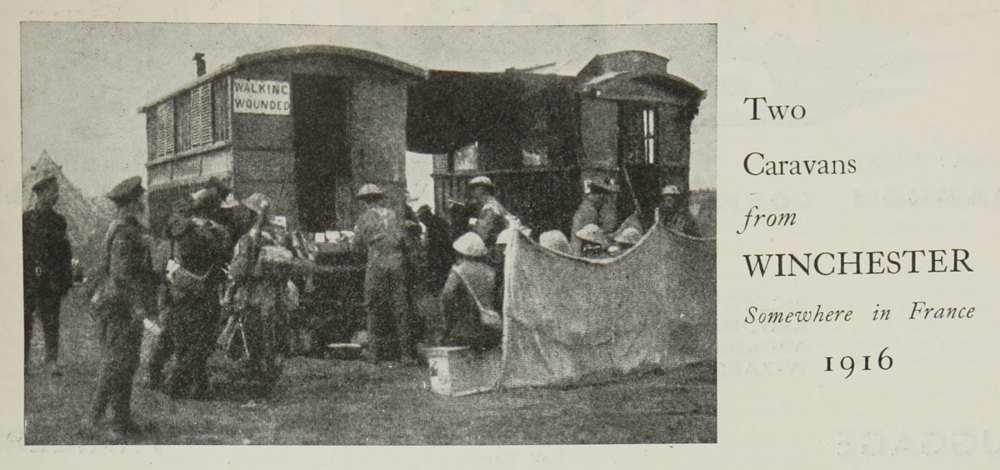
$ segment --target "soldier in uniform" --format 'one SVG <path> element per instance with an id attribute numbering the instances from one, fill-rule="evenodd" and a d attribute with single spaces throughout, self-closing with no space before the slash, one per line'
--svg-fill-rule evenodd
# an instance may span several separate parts
<path id="1" fill-rule="evenodd" d="M 422 205 L 417 212 L 418 219 L 426 228 L 427 259 L 430 289 L 434 292 L 439 292 L 443 286 L 454 257 L 450 244 L 450 228 L 447 221 L 442 217 L 433 213 L 428 205 Z"/>
<path id="2" fill-rule="evenodd" d="M 172 329 L 170 290 L 168 285 L 165 281 L 158 287 L 157 296 L 157 302 L 159 313 L 159 332 L 154 338 L 148 365 L 148 387 L 157 391 L 162 388 L 164 377 L 164 369 L 167 363 L 174 353 L 175 341 Z M 173 269 L 177 262 L 173 260 L 175 248 L 174 241 L 168 238 L 153 245 L 152 255 L 154 270 L 166 280 L 167 269 Z M 167 224 L 167 235 L 170 236 L 170 229 L 190 217 L 194 202 L 190 194 L 185 194 L 175 202 L 174 210 Z"/>
<path id="3" fill-rule="evenodd" d="M 607 249 L 610 245 L 610 240 L 603 230 L 595 224 L 588 224 L 574 234 L 575 239 L 581 240 L 582 246 L 578 255 L 593 259 L 597 259 L 606 258 L 609 254 Z"/>
<path id="4" fill-rule="evenodd" d="M 632 227 L 627 227 L 615 235 L 614 240 L 621 250 L 627 250 L 636 245 L 641 240 L 642 236 L 638 228 Z"/>
<path id="5" fill-rule="evenodd" d="M 605 235 L 614 231 L 617 225 L 615 194 L 619 191 L 617 186 L 611 182 L 593 181 L 590 186 L 590 190 L 574 214 L 571 231 L 573 235 L 571 243 L 572 253 L 579 256 L 583 254 L 584 241 L 575 235 L 586 226 L 592 224 L 598 226 Z"/>
<path id="6" fill-rule="evenodd" d="M 443 331 L 440 335 L 446 345 L 466 345 L 479 350 L 485 350 L 499 345 L 501 337 L 499 317 L 493 317 L 493 324 L 485 324 L 482 318 L 490 318 L 489 314 L 484 317 L 483 312 L 496 312 L 494 289 L 496 272 L 486 261 L 488 252 L 481 238 L 474 232 L 469 232 L 454 242 L 453 246 L 459 258 L 452 267 L 440 296 L 444 320 Z"/>
<path id="7" fill-rule="evenodd" d="M 679 187 L 675 185 L 665 185 L 661 191 L 661 202 L 659 208 L 659 219 L 666 227 L 693 237 L 701 237 L 702 235 L 697 221 L 689 209 L 687 194 L 681 191 Z"/>
<path id="8" fill-rule="evenodd" d="M 124 434 L 138 431 L 131 416 L 130 402 L 134 375 L 139 365 L 143 321 L 156 315 L 155 294 L 159 279 L 152 266 L 147 229 L 138 221 L 144 211 L 144 204 L 141 197 L 144 192 L 140 177 L 136 176 L 122 181 L 107 196 L 117 207 L 116 217 L 109 227 L 105 240 L 104 281 L 93 301 L 102 344 L 100 369 L 95 396 L 89 416 L 91 423 L 96 425 L 102 420 L 109 405 L 113 413 L 113 431 Z"/>
<path id="9" fill-rule="evenodd" d="M 539 238 L 539 244 L 544 247 L 562 253 L 570 253 L 570 249 L 569 242 L 564 234 L 558 230 L 550 230 L 541 234 Z"/>
<path id="10" fill-rule="evenodd" d="M 478 176 L 469 181 L 469 189 L 472 199 L 479 207 L 477 219 L 473 231 L 477 233 L 488 247 L 494 246 L 497 237 L 508 225 L 507 220 L 508 212 L 500 203 L 494 195 L 495 187 L 491 179 L 485 176 Z"/>
<path id="11" fill-rule="evenodd" d="M 216 177 L 211 177 L 204 188 L 214 190 L 217 200 L 211 204 L 212 208 L 208 217 L 226 228 L 232 236 L 230 251 L 231 252 L 239 238 L 250 230 L 256 218 L 256 212 L 242 204 L 237 200 L 228 186 Z"/>
<path id="12" fill-rule="evenodd" d="M 289 304 L 284 294 L 294 273 L 294 259 L 304 259 L 309 256 L 300 250 L 293 236 L 287 231 L 281 218 L 270 216 L 270 203 L 263 194 L 255 193 L 243 201 L 243 205 L 255 212 L 255 223 L 237 242 L 230 269 L 232 296 L 227 294 L 224 304 L 237 318 L 242 317 L 248 330 L 243 338 L 248 341 L 247 350 L 250 354 L 248 365 L 253 378 L 259 386 L 269 387 L 280 371 L 279 356 L 287 351 L 287 335 L 291 314 L 296 306 Z"/>
<path id="13" fill-rule="evenodd" d="M 364 184 L 355 197 L 365 205 L 365 210 L 356 222 L 352 248 L 367 255 L 364 290 L 369 340 L 368 359 L 375 362 L 395 356 L 397 351 L 403 363 L 414 363 L 415 343 L 410 333 L 406 291 L 405 258 L 406 241 L 399 214 L 388 208 L 381 188 L 373 184 Z"/>
<path id="14" fill-rule="evenodd" d="M 169 290 L 170 308 L 166 330 L 170 332 L 177 359 L 176 367 L 169 380 L 167 391 L 172 397 L 200 397 L 205 395 L 209 388 L 209 379 L 206 367 L 207 360 L 214 348 L 215 331 L 219 321 L 219 294 L 226 277 L 222 268 L 228 261 L 231 253 L 231 237 L 227 229 L 211 218 L 218 208 L 219 198 L 214 188 L 200 190 L 192 195 L 193 204 L 190 217 L 175 220 L 169 229 L 171 239 L 174 264 L 167 274 Z M 151 381 L 163 378 L 152 376 L 157 372 L 151 360 Z M 162 364 L 155 365 L 162 371 Z"/>
<path id="15" fill-rule="evenodd" d="M 55 175 L 43 175 L 35 181 L 32 187 L 35 206 L 22 214 L 24 299 L 25 311 L 24 365 L 26 373 L 29 363 L 30 344 L 33 328 L 33 314 L 37 313 L 43 327 L 45 342 L 45 361 L 53 375 L 62 374 L 57 364 L 58 352 L 60 303 L 72 284 L 72 257 L 65 218 L 52 209 L 59 197 L 59 187 Z"/>

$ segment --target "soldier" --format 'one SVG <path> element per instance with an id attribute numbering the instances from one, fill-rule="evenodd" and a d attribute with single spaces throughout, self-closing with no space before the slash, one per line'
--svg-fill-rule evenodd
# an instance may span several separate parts
<path id="1" fill-rule="evenodd" d="M 641 239 L 642 235 L 638 229 L 634 227 L 628 227 L 616 234 L 614 239 L 615 243 L 619 245 L 623 250 L 626 250 L 637 244 Z"/>
<path id="2" fill-rule="evenodd" d="M 355 197 L 365 205 L 365 210 L 356 222 L 355 235 L 351 243 L 354 250 L 367 252 L 364 294 L 367 313 L 367 327 L 369 339 L 368 359 L 374 362 L 394 356 L 397 351 L 404 365 L 414 363 L 415 344 L 410 334 L 406 292 L 405 261 L 405 237 L 399 215 L 394 211 L 388 208 L 381 188 L 373 184 L 364 184 Z M 395 335 L 388 334 L 395 329 Z"/>
<path id="3" fill-rule="evenodd" d="M 575 238 L 581 241 L 582 245 L 579 255 L 589 258 L 596 259 L 604 258 L 608 254 L 607 249 L 610 244 L 610 241 L 604 231 L 595 224 L 588 224 L 574 234 Z"/>
<path id="4" fill-rule="evenodd" d="M 564 234 L 558 230 L 550 230 L 541 234 L 539 238 L 539 244 L 544 247 L 561 253 L 570 253 L 570 249 L 569 242 Z"/>
<path id="5" fill-rule="evenodd" d="M 630 249 L 639 242 L 642 236 L 638 228 L 631 226 L 617 232 L 614 237 L 615 244 L 608 248 L 608 253 L 616 256 Z"/>
<path id="6" fill-rule="evenodd" d="M 434 292 L 439 292 L 443 286 L 454 257 L 450 244 L 450 228 L 447 221 L 439 215 L 432 213 L 428 205 L 422 205 L 417 212 L 417 218 L 426 228 L 427 259 L 430 289 Z"/>
<path id="7" fill-rule="evenodd" d="M 598 226 L 605 235 L 613 232 L 617 225 L 615 194 L 619 191 L 618 187 L 612 182 L 593 181 L 590 185 L 589 192 L 584 198 L 574 215 L 571 231 L 573 235 L 571 243 L 572 254 L 583 255 L 582 250 L 585 242 L 575 235 L 586 226 L 592 224 Z"/>
<path id="8" fill-rule="evenodd" d="M 486 246 L 493 246 L 499 233 L 508 226 L 506 219 L 508 212 L 494 196 L 495 187 L 491 179 L 485 176 L 479 176 L 472 179 L 468 184 L 472 199 L 479 205 L 478 217 L 473 229 L 482 239 Z"/>
<path id="9" fill-rule="evenodd" d="M 138 430 L 132 419 L 130 405 L 133 378 L 139 364 L 143 319 L 152 318 L 156 313 L 155 294 L 158 277 L 152 267 L 147 229 L 138 221 L 144 212 L 144 204 L 141 197 L 144 192 L 140 177 L 136 176 L 127 179 L 115 186 L 107 196 L 117 207 L 116 219 L 109 226 L 105 241 L 104 281 L 93 301 L 102 345 L 100 370 L 96 392 L 89 417 L 91 424 L 96 425 L 103 419 L 109 405 L 113 413 L 112 430 L 120 434 L 129 434 Z"/>
<path id="10" fill-rule="evenodd" d="M 661 201 L 659 209 L 659 219 L 666 227 L 693 237 L 702 237 L 697 220 L 689 210 L 687 193 L 681 191 L 678 186 L 668 184 L 661 189 Z"/>
<path id="11" fill-rule="evenodd" d="M 218 201 L 211 204 L 214 208 L 210 212 L 208 217 L 226 228 L 232 236 L 230 250 L 231 252 L 239 238 L 247 232 L 253 225 L 256 218 L 255 212 L 238 201 L 228 186 L 216 177 L 211 177 L 204 188 L 214 190 Z"/>
<path id="12" fill-rule="evenodd" d="M 467 345 L 479 350 L 486 350 L 498 345 L 501 338 L 499 318 L 495 312 L 494 297 L 496 270 L 486 262 L 488 252 L 481 238 L 474 232 L 469 232 L 454 242 L 453 247 L 458 255 L 458 259 L 451 269 L 441 294 L 442 313 L 444 318 L 444 330 L 441 335 L 445 344 L 456 345 Z M 489 324 L 484 319 L 493 319 Z"/>
<path id="13" fill-rule="evenodd" d="M 172 328 L 173 324 L 171 317 L 172 312 L 169 287 L 165 281 L 159 287 L 157 293 L 157 302 L 159 313 L 159 333 L 154 338 L 148 365 L 148 387 L 157 391 L 162 388 L 165 366 L 174 353 L 175 340 Z M 166 239 L 154 244 L 152 255 L 154 269 L 166 281 L 167 270 L 173 270 L 176 263 L 174 256 L 175 247 L 173 239 Z M 170 235 L 171 228 L 187 219 L 194 204 L 192 197 L 188 194 L 184 194 L 175 203 L 174 211 L 167 224 L 167 235 Z"/>
<path id="14" fill-rule="evenodd" d="M 73 283 L 72 257 L 65 218 L 52 209 L 59 198 L 59 186 L 55 175 L 41 175 L 32 186 L 34 206 L 22 214 L 24 300 L 25 310 L 24 364 L 26 373 L 29 363 L 30 344 L 33 328 L 33 313 L 37 315 L 42 324 L 45 342 L 45 363 L 53 375 L 62 375 L 57 363 L 58 353 L 60 303 Z"/>
<path id="15" fill-rule="evenodd" d="M 167 329 L 171 334 L 177 358 L 177 363 L 166 390 L 173 397 L 203 397 L 209 390 L 209 379 L 206 367 L 207 360 L 214 348 L 215 331 L 219 321 L 219 292 L 225 277 L 222 267 L 230 260 L 231 237 L 227 229 L 211 218 L 218 207 L 219 198 L 215 189 L 203 189 L 192 195 L 193 204 L 190 217 L 175 220 L 169 229 L 174 265 L 168 272 L 170 308 Z M 151 384 L 155 378 L 162 380 L 162 371 L 158 377 L 152 376 L 158 371 L 151 368 Z"/>
<path id="16" fill-rule="evenodd" d="M 234 295 L 227 295 L 224 303 L 233 314 L 241 317 L 250 330 L 246 335 L 251 371 L 260 386 L 269 386 L 279 371 L 278 355 L 285 350 L 288 316 L 294 306 L 286 304 L 283 294 L 295 269 L 293 259 L 301 257 L 293 238 L 287 231 L 278 217 L 272 218 L 269 213 L 270 203 L 261 193 L 255 193 L 243 201 L 243 205 L 255 213 L 256 220 L 248 232 L 237 242 L 230 270 Z"/>

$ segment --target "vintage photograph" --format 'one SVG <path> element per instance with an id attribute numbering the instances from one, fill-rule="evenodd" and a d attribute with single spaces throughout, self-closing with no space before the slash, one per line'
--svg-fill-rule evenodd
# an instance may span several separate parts
<path id="1" fill-rule="evenodd" d="M 715 24 L 450 27 L 392 27 L 145 23 L 23 22 L 20 27 L 24 297 L 24 442 L 29 445 L 189 444 L 258 445 L 474 445 L 717 443 L 716 248 L 717 29 Z"/>

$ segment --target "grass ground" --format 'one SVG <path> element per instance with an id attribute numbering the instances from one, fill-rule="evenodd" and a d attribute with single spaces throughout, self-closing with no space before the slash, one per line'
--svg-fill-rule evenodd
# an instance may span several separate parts
<path id="1" fill-rule="evenodd" d="M 42 354 L 40 326 L 32 343 L 34 360 L 25 384 L 25 443 L 30 444 L 275 444 L 318 445 L 371 444 L 573 444 L 596 443 L 687 443 L 716 441 L 716 377 L 714 364 L 696 364 L 664 372 L 650 373 L 616 382 L 568 389 L 514 389 L 460 398 L 439 397 L 426 389 L 427 367 L 375 365 L 362 362 L 298 357 L 289 360 L 275 392 L 267 400 L 254 399 L 249 390 L 233 378 L 233 368 L 216 353 L 211 362 L 215 390 L 209 400 L 174 400 L 143 386 L 145 370 L 140 368 L 132 402 L 137 419 L 148 429 L 140 436 L 119 441 L 106 432 L 80 426 L 95 387 L 98 353 L 96 330 L 85 309 L 85 300 L 73 292 L 62 306 L 61 359 L 64 375 L 57 377 L 43 372 L 38 361 Z"/>

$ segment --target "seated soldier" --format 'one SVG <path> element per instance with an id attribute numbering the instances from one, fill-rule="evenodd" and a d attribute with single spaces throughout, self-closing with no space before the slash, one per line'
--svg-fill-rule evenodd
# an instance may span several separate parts
<path id="1" fill-rule="evenodd" d="M 616 256 L 621 254 L 630 249 L 639 242 L 642 236 L 638 228 L 632 227 L 627 227 L 614 236 L 615 245 L 609 247 L 608 252 Z"/>
<path id="2" fill-rule="evenodd" d="M 569 254 L 571 249 L 567 238 L 560 230 L 551 230 L 541 234 L 539 238 L 539 244 L 542 246 L 551 250 L 566 254 Z"/>
<path id="3" fill-rule="evenodd" d="M 598 259 L 609 257 L 607 249 L 610 245 L 610 241 L 604 231 L 595 224 L 588 224 L 576 233 L 575 237 L 583 243 L 580 254 L 585 258 Z"/>
<path id="4" fill-rule="evenodd" d="M 668 184 L 661 189 L 661 200 L 658 210 L 658 215 L 660 222 L 670 229 L 693 237 L 699 237 L 703 236 L 696 219 L 690 210 L 689 203 L 689 192 L 680 188 L 675 185 Z"/>
<path id="5" fill-rule="evenodd" d="M 500 316 L 494 309 L 495 270 L 485 260 L 488 252 L 481 238 L 475 232 L 468 232 L 453 243 L 458 259 L 452 267 L 440 296 L 444 321 L 443 333 L 442 337 L 445 344 L 470 346 L 478 350 L 486 350 L 498 346 L 501 339 L 501 327 Z"/>

